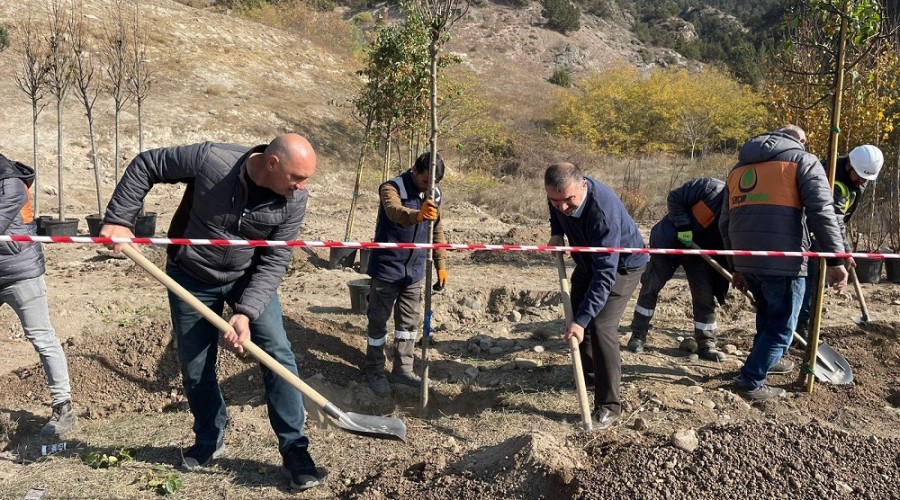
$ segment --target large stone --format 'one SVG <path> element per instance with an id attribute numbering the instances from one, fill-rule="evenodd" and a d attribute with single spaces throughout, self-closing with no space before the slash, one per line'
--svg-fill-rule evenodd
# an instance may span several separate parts
<path id="1" fill-rule="evenodd" d="M 688 337 L 681 341 L 679 348 L 684 351 L 691 353 L 696 353 L 698 349 L 697 341 L 692 337 Z"/>
<path id="2" fill-rule="evenodd" d="M 677 448 L 685 451 L 691 453 L 696 450 L 699 445 L 699 441 L 695 430 L 691 429 L 682 429 L 673 433 L 670 439 L 671 443 Z"/>

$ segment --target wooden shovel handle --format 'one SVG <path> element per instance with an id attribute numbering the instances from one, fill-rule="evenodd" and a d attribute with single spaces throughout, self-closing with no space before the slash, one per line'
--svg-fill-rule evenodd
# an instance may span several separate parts
<path id="1" fill-rule="evenodd" d="M 126 243 L 121 247 L 124 254 L 149 273 L 169 290 L 187 303 L 218 329 L 222 332 L 234 331 L 231 325 L 199 300 L 145 257 L 137 249 Z M 321 407 L 325 407 L 329 402 L 320 394 L 247 338 L 241 346 L 260 362 Z"/>
<path id="2" fill-rule="evenodd" d="M 573 335 L 569 340 L 569 344 L 576 386 L 581 413 L 583 428 L 588 431 L 592 430 L 592 423 L 588 399 L 581 360 L 579 344 L 577 339 Z M 566 328 L 572 322 L 574 314 L 572 308 L 568 282 L 566 274 L 564 256 L 562 252 L 557 252 L 557 267 L 559 275 L 560 288 L 566 323 Z"/>
<path id="3" fill-rule="evenodd" d="M 702 258 L 713 267 L 716 271 L 730 282 L 733 283 L 733 275 L 729 272 L 708 254 L 701 254 Z M 740 290 L 743 295 L 744 295 L 753 303 L 755 298 L 746 290 Z M 699 250 L 703 249 L 697 245 L 698 244 L 691 242 L 692 248 Z"/>
<path id="4" fill-rule="evenodd" d="M 855 268 L 851 267 L 849 272 L 854 289 L 860 305 L 862 316 L 862 321 L 869 321 L 870 318 L 867 306 L 865 300 Z"/>

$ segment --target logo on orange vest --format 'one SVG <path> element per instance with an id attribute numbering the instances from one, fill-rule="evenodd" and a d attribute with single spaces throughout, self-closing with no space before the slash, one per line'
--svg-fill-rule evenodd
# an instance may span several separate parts
<path id="1" fill-rule="evenodd" d="M 755 189 L 757 185 L 758 180 L 755 168 L 747 168 L 740 178 L 739 183 L 739 190 L 743 193 L 747 193 Z"/>

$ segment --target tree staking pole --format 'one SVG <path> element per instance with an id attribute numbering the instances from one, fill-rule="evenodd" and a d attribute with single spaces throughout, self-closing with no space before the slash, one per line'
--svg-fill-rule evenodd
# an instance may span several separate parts
<path id="1" fill-rule="evenodd" d="M 437 107 L 437 74 L 440 46 L 453 24 L 464 15 L 469 5 L 468 0 L 416 0 L 415 5 L 426 28 L 430 33 L 429 55 L 430 63 L 430 134 L 429 138 L 430 148 L 430 180 L 426 198 L 434 200 L 436 164 L 438 154 L 437 143 L 438 130 Z M 426 266 L 424 311 L 425 309 L 422 348 L 422 378 L 420 399 L 421 403 L 421 412 L 424 416 L 428 404 L 429 386 L 429 370 L 428 351 L 430 343 L 432 308 L 433 250 L 429 249 L 427 253 Z M 433 243 L 432 223 L 427 220 L 425 225 L 429 244 Z"/>
<path id="2" fill-rule="evenodd" d="M 829 164 L 827 168 L 829 183 L 832 190 L 835 180 L 841 117 L 842 99 L 845 74 L 847 70 L 846 55 L 848 42 L 851 37 L 854 45 L 864 45 L 879 34 L 881 21 L 877 0 L 811 0 L 812 15 L 818 14 L 823 15 L 826 23 L 829 16 L 838 16 L 840 20 L 834 69 L 834 88 L 829 139 Z M 807 367 L 815 367 L 820 334 L 821 317 L 827 269 L 825 259 L 819 259 L 820 272 L 816 284 L 816 296 L 814 308 L 811 312 L 812 322 L 810 329 L 810 339 L 807 349 Z M 806 391 L 812 393 L 815 378 L 811 368 L 806 372 Z M 857 59 L 851 66 L 859 62 Z M 868 53 L 868 48 L 862 52 Z"/>
<path id="3" fill-rule="evenodd" d="M 844 68 L 848 21 L 845 15 L 846 9 L 846 4 L 842 12 L 838 46 L 838 57 L 835 69 L 835 89 L 834 93 L 829 141 L 829 158 L 827 170 L 830 189 L 833 190 L 835 181 L 837 155 L 840 129 L 839 129 L 844 81 Z M 819 258 L 819 271 L 816 283 L 814 307 L 810 329 L 810 340 L 807 347 L 807 366 L 812 368 L 806 373 L 806 391 L 812 394 L 815 378 L 813 369 L 816 365 L 817 354 L 820 334 L 821 316 L 826 278 L 826 259 Z"/>

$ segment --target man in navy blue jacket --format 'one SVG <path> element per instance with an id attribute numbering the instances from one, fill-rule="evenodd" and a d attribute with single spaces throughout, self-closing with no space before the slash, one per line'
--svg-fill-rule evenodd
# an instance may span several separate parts
<path id="1" fill-rule="evenodd" d="M 574 319 L 566 328 L 564 338 L 567 342 L 573 335 L 579 341 L 583 365 L 592 369 L 595 389 L 594 410 L 592 414 L 594 429 L 601 430 L 609 428 L 621 414 L 619 394 L 621 371 L 618 325 L 629 300 L 649 259 L 646 254 L 597 253 L 576 252 L 571 254 L 576 266 L 571 278 L 571 294 Z M 644 248 L 643 239 L 635 223 L 616 194 L 606 185 L 585 176 L 577 166 L 569 163 L 559 163 L 547 167 L 544 178 L 550 211 L 551 236 L 548 245 L 564 245 L 564 235 L 572 246 Z M 583 342 L 586 336 L 590 338 L 590 342 Z"/>

